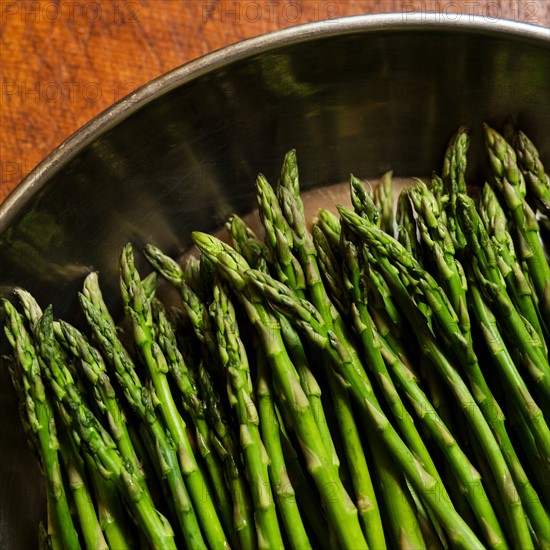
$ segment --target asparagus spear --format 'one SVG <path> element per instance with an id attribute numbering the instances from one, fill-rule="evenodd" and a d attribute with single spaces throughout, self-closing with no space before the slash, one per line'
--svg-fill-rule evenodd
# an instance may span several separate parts
<path id="1" fill-rule="evenodd" d="M 333 441 L 333 436 L 325 414 L 326 405 L 322 403 L 321 389 L 310 369 L 308 356 L 297 333 L 286 317 L 279 313 L 275 312 L 281 327 L 281 333 L 285 346 L 300 378 L 301 385 L 310 403 L 321 437 L 324 442 L 331 461 L 336 468 L 340 468 L 340 460 Z M 254 234 L 237 216 L 233 216 L 229 228 L 235 248 L 252 266 L 268 273 L 266 251 L 262 247 Z M 330 390 L 338 403 L 338 413 L 339 426 L 351 427 L 351 433 L 345 432 L 348 442 L 356 431 L 355 427 L 350 424 L 350 409 L 343 401 L 347 399 L 339 383 L 329 383 Z M 371 485 L 371 492 L 358 490 L 357 501 L 361 521 L 378 514 Z M 270 185 L 264 180 L 261 192 L 266 198 L 259 203 L 261 208 L 277 201 Z M 362 457 L 362 450 L 354 453 L 350 463 L 361 473 L 357 480 L 364 480 L 364 473 L 368 473 L 360 459 L 355 461 L 355 456 Z M 300 493 L 301 499 L 310 515 L 315 512 L 308 494 L 301 488 Z M 287 280 L 302 280 L 304 275 L 297 277 L 290 272 L 296 265 L 301 272 L 300 264 L 293 262 L 286 267 L 290 277 L 281 276 Z M 280 239 L 279 247 L 289 249 L 281 254 L 292 256 L 288 242 Z M 355 447 L 360 450 L 361 444 L 357 434 L 355 434 Z M 323 357 L 316 357 L 315 350 L 311 362 L 323 361 Z M 333 530 L 331 536 L 323 542 L 335 543 Z M 370 536 L 382 529 L 377 530 L 367 530 Z M 303 295 L 302 287 L 297 285 L 297 291 Z M 270 231 L 270 224 L 266 224 L 266 232 Z M 300 484 L 305 487 L 305 483 L 299 478 Z M 282 272 L 280 267 L 278 271 L 280 278 Z M 284 219 L 278 223 L 286 224 Z M 272 214 L 266 214 L 271 220 Z"/>
<path id="2" fill-rule="evenodd" d="M 383 531 L 372 483 L 366 462 L 360 436 L 356 426 L 350 400 L 346 390 L 336 378 L 327 358 L 322 356 L 320 360 L 326 374 L 334 408 L 337 410 L 336 419 L 348 465 L 355 494 L 355 501 L 369 546 L 379 547 L 384 545 Z M 304 264 L 304 256 L 314 256 L 313 240 L 306 229 L 302 205 L 291 206 L 287 203 L 287 208 L 294 208 L 293 231 L 299 243 L 297 249 L 301 260 L 280 265 L 285 277 L 280 279 L 288 282 L 289 286 L 302 297 L 306 294 L 300 283 L 305 279 L 307 289 L 318 302 L 324 295 L 328 301 L 322 305 L 330 306 L 321 278 L 317 263 Z M 264 219 L 268 218 L 275 224 L 286 227 L 287 223 L 278 207 L 275 194 L 267 181 L 262 179 L 259 190 L 261 196 L 266 198 L 260 202 L 260 217 Z M 293 178 L 294 192 L 298 189 L 297 170 L 287 163 L 296 161 L 292 151 L 284 161 L 281 178 L 284 184 L 286 179 Z M 293 236 L 285 240 L 280 238 L 278 248 L 284 254 L 278 253 L 278 257 L 294 257 L 291 250 Z M 290 323 L 283 317 L 278 317 L 284 335 Z M 328 428 L 328 424 L 319 425 L 322 435 Z M 326 316 L 332 324 L 332 314 L 325 308 Z M 265 227 L 267 236 L 271 231 L 269 222 Z M 329 432 L 326 437 L 327 442 L 331 441 Z M 288 202 L 293 201 L 289 193 Z M 265 207 L 271 205 L 276 205 L 270 209 Z M 307 377 L 300 375 L 302 380 Z"/>
<path id="3" fill-rule="evenodd" d="M 426 549 L 425 541 L 420 526 L 418 515 L 411 494 L 406 485 L 404 476 L 393 460 L 392 456 L 383 445 L 373 444 L 370 450 L 373 455 L 379 490 L 382 495 L 381 504 L 386 513 L 384 514 L 385 524 L 390 544 L 399 548 Z M 369 440 L 375 440 L 376 435 L 367 428 L 366 432 Z"/>
<path id="4" fill-rule="evenodd" d="M 289 319 L 311 339 L 312 343 L 325 350 L 332 357 L 340 375 L 349 387 L 378 436 L 387 447 L 415 489 L 422 494 L 455 545 L 464 548 L 481 548 L 482 544 L 456 512 L 450 503 L 441 499 L 433 492 L 438 483 L 424 468 L 420 462 L 403 442 L 381 409 L 374 397 L 370 386 L 360 372 L 355 369 L 346 348 L 333 331 L 329 331 L 321 315 L 309 302 L 299 299 L 289 288 L 265 274 L 252 270 L 245 271 L 247 280 L 260 290 L 273 306 L 289 315 Z"/>
<path id="5" fill-rule="evenodd" d="M 132 359 L 121 343 L 113 320 L 103 299 L 96 273 L 91 273 L 84 282 L 83 293 L 79 295 L 81 306 L 95 339 L 114 371 L 127 402 L 150 433 L 155 446 L 155 456 L 150 457 L 163 465 L 162 472 L 168 485 L 175 507 L 179 526 L 188 545 L 193 548 L 206 548 L 191 501 L 180 470 L 176 450 L 156 414 L 151 393 L 141 382 L 137 375 Z"/>
<path id="6" fill-rule="evenodd" d="M 482 200 L 479 206 L 479 213 L 488 234 L 492 239 L 495 248 L 498 253 L 498 266 L 506 283 L 506 287 L 518 310 L 532 326 L 536 331 L 547 354 L 545 338 L 548 334 L 548 329 L 543 330 L 531 286 L 516 256 L 513 240 L 507 228 L 507 220 L 504 212 L 493 189 L 486 183 L 483 188 Z"/>
<path id="7" fill-rule="evenodd" d="M 436 198 L 422 181 L 418 180 L 416 187 L 408 189 L 408 194 L 417 213 L 417 225 L 422 240 L 427 250 L 431 252 L 436 273 L 436 277 L 445 291 L 454 310 L 458 317 L 458 321 L 462 334 L 471 344 L 471 328 L 466 296 L 467 284 L 462 266 L 455 256 L 455 250 L 451 236 L 445 224 L 440 221 L 441 213 Z M 448 220 L 452 219 L 451 215 Z"/>
<path id="8" fill-rule="evenodd" d="M 466 186 L 465 175 L 467 164 L 467 160 L 466 156 L 469 146 L 469 135 L 466 127 L 460 126 L 456 133 L 451 137 L 445 153 L 442 171 L 442 178 L 443 188 L 448 198 L 448 206 L 449 214 L 447 218 L 449 228 L 449 232 L 452 238 L 455 249 L 460 251 L 464 249 L 466 245 L 466 240 L 457 221 L 456 214 L 456 200 L 459 193 L 466 193 Z"/>
<path id="9" fill-rule="evenodd" d="M 94 457 L 100 471 L 114 480 L 119 490 L 125 497 L 125 501 L 151 545 L 155 548 L 163 549 L 176 548 L 172 529 L 168 521 L 159 514 L 147 492 L 143 491 L 136 476 L 127 468 L 112 439 L 99 423 L 94 415 L 85 404 L 68 369 L 60 360 L 59 348 L 54 336 L 52 310 L 50 306 L 45 311 L 36 328 L 36 332 L 40 353 L 40 359 L 52 390 L 71 415 L 71 424 Z"/>
<path id="10" fill-rule="evenodd" d="M 317 217 L 314 221 L 313 225 L 319 227 L 322 231 L 330 245 L 330 248 L 334 251 L 339 251 L 340 233 L 341 229 L 338 217 L 331 212 L 325 209 L 320 209 L 318 213 Z"/>
<path id="11" fill-rule="evenodd" d="M 194 332 L 197 337 L 205 346 L 205 352 L 212 367 L 215 368 L 218 361 L 218 351 L 216 339 L 211 326 L 211 320 L 204 303 L 200 297 L 186 279 L 183 271 L 179 264 L 173 259 L 163 253 L 158 247 L 148 244 L 144 249 L 144 254 L 153 267 L 170 283 L 180 292 L 181 302 L 184 310 L 188 317 Z"/>
<path id="12" fill-rule="evenodd" d="M 393 352 L 386 346 L 384 350 L 383 340 L 374 327 L 367 308 L 364 286 L 360 281 L 363 269 L 359 262 L 356 246 L 352 239 L 345 239 L 344 243 L 347 261 L 345 265 L 350 291 L 353 295 L 352 318 L 363 343 L 367 361 L 377 378 L 404 437 L 415 454 L 422 462 L 427 471 L 440 482 L 439 489 L 441 499 L 450 499 L 428 451 L 415 428 L 414 423 L 401 399 L 386 366 L 392 366 L 392 373 L 398 380 L 419 418 L 427 427 L 430 433 L 448 459 L 456 476 L 466 489 L 466 495 L 478 518 L 487 543 L 493 548 L 505 547 L 505 537 L 487 498 L 479 476 L 462 451 L 416 383 L 414 378 Z"/>
<path id="13" fill-rule="evenodd" d="M 347 332 L 346 325 L 332 304 L 320 277 L 316 254 L 311 242 L 312 238 L 307 229 L 301 201 L 298 192 L 299 188 L 298 173 L 295 155 L 291 152 L 284 159 L 279 197 L 295 238 L 296 250 L 306 277 L 306 281 L 312 302 L 319 311 L 329 330 L 334 330 L 346 348 L 356 371 L 361 373 L 364 383 L 370 386 L 370 382 L 353 344 Z M 357 178 L 350 176 L 351 199 L 356 210 L 376 224 L 379 220 L 379 213 L 369 193 Z M 410 439 L 414 441 L 415 451 L 421 450 L 419 456 L 436 480 L 440 481 L 437 471 L 415 429 L 398 414 L 396 417 Z M 371 537 L 369 543 L 376 546 L 384 544 L 379 525 L 378 511 L 372 507 L 361 508 L 367 527 L 367 531 Z M 358 494 L 368 498 L 372 503 L 376 502 L 368 473 L 361 475 L 362 471 L 354 471 L 352 477 Z M 344 441 L 350 454 L 357 455 L 356 447 L 360 447 L 360 441 L 345 437 Z M 341 424 L 341 432 L 346 434 L 354 435 L 352 415 L 349 415 L 347 424 Z M 338 396 L 340 406 L 345 410 L 349 405 L 345 395 Z M 370 387 L 371 399 L 378 406 L 375 394 Z M 335 387 L 338 381 L 331 382 L 331 387 Z M 332 369 L 328 368 L 330 380 Z"/>
<path id="14" fill-rule="evenodd" d="M 195 243 L 203 253 L 209 257 L 219 272 L 237 292 L 250 320 L 256 328 L 265 350 L 272 370 L 275 382 L 282 393 L 281 401 L 285 406 L 294 423 L 293 427 L 297 434 L 308 469 L 314 480 L 330 522 L 338 537 L 339 543 L 343 546 L 358 548 L 367 547 L 358 521 L 357 510 L 351 501 L 333 467 L 332 467 L 307 397 L 301 387 L 298 376 L 286 351 L 277 319 L 267 310 L 258 294 L 248 286 L 242 274 L 250 269 L 248 263 L 230 247 L 212 236 L 203 233 L 193 232 L 193 238 Z"/>
<path id="15" fill-rule="evenodd" d="M 329 294 L 340 314 L 344 315 L 348 313 L 350 308 L 349 299 L 344 286 L 342 271 L 335 254 L 322 230 L 315 224 L 312 229 L 312 234 L 319 262 L 319 267 Z"/>
<path id="16" fill-rule="evenodd" d="M 120 262 L 120 276 L 121 290 L 126 311 L 131 318 L 136 346 L 146 366 L 159 401 L 159 409 L 170 434 L 176 444 L 181 470 L 199 521 L 208 542 L 216 548 L 227 548 L 229 544 L 218 516 L 207 484 L 195 458 L 193 449 L 186 430 L 186 425 L 177 408 L 167 378 L 168 366 L 164 355 L 158 343 L 154 340 L 152 330 L 153 322 L 150 304 L 145 298 L 139 275 L 134 264 L 132 246 L 128 244 L 124 247 Z"/>
<path id="17" fill-rule="evenodd" d="M 458 207 L 457 211 L 463 231 L 467 237 L 470 251 L 474 259 L 471 263 L 473 272 L 484 290 L 488 293 L 494 306 L 500 314 L 499 319 L 504 327 L 513 337 L 513 345 L 529 360 L 530 374 L 546 396 L 550 397 L 550 366 L 546 357 L 542 343 L 536 332 L 517 311 L 506 291 L 506 287 L 498 267 L 497 253 L 484 228 L 479 215 L 471 198 L 465 195 L 460 195 L 458 199 Z"/>
<path id="18" fill-rule="evenodd" d="M 275 507 L 269 476 L 269 459 L 260 434 L 258 413 L 254 400 L 247 355 L 240 336 L 233 306 L 229 299 L 225 285 L 220 281 L 215 281 L 213 291 L 213 301 L 210 307 L 210 313 L 215 322 L 218 344 L 223 365 L 227 372 L 229 399 L 239 423 L 240 440 L 248 480 L 252 487 L 259 548 L 283 548 L 283 542 Z M 310 547 L 305 531 L 299 530 L 292 533 L 300 537 L 299 541 L 306 548 Z"/>
<path id="19" fill-rule="evenodd" d="M 110 433 L 117 445 L 119 451 L 131 470 L 138 479 L 143 490 L 148 491 L 144 473 L 134 450 L 126 425 L 126 419 L 117 399 L 103 360 L 98 350 L 91 346 L 84 335 L 77 329 L 65 321 L 54 322 L 54 331 L 57 338 L 63 346 L 81 361 L 81 370 L 94 388 L 94 393 L 107 419 Z"/>
<path id="20" fill-rule="evenodd" d="M 405 188 L 399 195 L 397 204 L 396 217 L 398 225 L 397 232 L 397 236 L 398 240 L 410 254 L 417 258 L 420 264 L 423 265 L 423 257 L 418 239 L 413 207 L 411 203 L 410 196 Z"/>
<path id="21" fill-rule="evenodd" d="M 427 392 L 431 399 L 436 411 L 451 431 L 453 427 L 452 417 L 442 378 L 434 371 L 426 355 L 422 354 L 414 335 L 413 329 L 398 311 L 398 307 L 382 276 L 375 270 L 375 261 L 364 247 L 363 252 L 366 261 L 362 263 L 368 282 L 368 308 L 377 330 L 400 360 L 414 376 L 417 376 L 416 360 L 411 359 L 420 353 L 420 373 L 427 386 Z M 396 312 L 390 316 L 388 312 Z"/>
<path id="22" fill-rule="evenodd" d="M 274 259 L 273 264 L 279 279 L 288 282 L 301 296 L 305 296 L 306 288 L 305 275 L 299 262 L 291 250 L 292 236 L 291 230 L 282 214 L 274 190 L 265 178 L 259 177 L 257 183 L 257 190 L 260 218 L 264 226 L 266 237 L 267 247 Z M 322 403 L 320 387 L 310 368 L 306 352 L 298 335 L 292 326 L 284 316 L 276 315 L 281 326 L 281 333 L 286 346 L 300 378 L 301 385 L 308 398 L 315 415 L 320 433 L 330 455 L 332 464 L 338 469 L 340 463 L 326 417 L 324 407 Z M 257 239 L 251 233 L 245 239 L 243 231 L 239 229 L 238 219 L 234 218 L 232 225 L 232 235 L 237 249 L 241 253 L 248 263 L 267 272 L 267 262 L 259 262 L 257 267 L 251 261 L 259 258 L 254 257 L 250 248 Z M 278 230 L 279 226 L 283 231 Z"/>
<path id="23" fill-rule="evenodd" d="M 462 401 L 466 396 L 475 398 L 469 402 L 468 417 L 475 426 L 488 458 L 494 468 L 497 479 L 501 480 L 500 488 L 502 497 L 506 503 L 510 520 L 515 527 L 514 532 L 516 543 L 527 547 L 532 543 L 523 511 L 522 500 L 512 490 L 514 478 L 524 499 L 533 499 L 533 491 L 516 457 L 504 427 L 502 414 L 485 381 L 477 363 L 477 358 L 471 346 L 459 330 L 456 316 L 437 284 L 396 241 L 347 209 L 340 208 L 341 216 L 348 227 L 369 244 L 375 251 L 378 264 L 383 271 L 387 283 L 401 294 L 401 304 L 415 329 L 423 333 L 423 346 L 427 347 L 426 339 L 430 339 L 430 345 L 439 346 L 423 320 L 418 318 L 417 309 L 408 292 L 399 280 L 400 269 L 406 270 L 409 277 L 414 276 L 420 289 L 428 300 L 438 320 L 438 325 L 450 341 L 452 348 L 456 350 L 458 358 L 474 383 L 472 393 L 467 388 L 460 376 L 446 360 L 440 363 L 438 367 L 450 368 L 446 373 L 451 388 L 458 399 Z M 531 502 L 523 502 L 530 511 L 539 507 Z M 544 523 L 541 517 L 541 511 L 537 510 L 533 515 Z M 516 476 L 512 477 L 507 462 Z M 493 429 L 498 437 L 493 436 Z"/>
<path id="24" fill-rule="evenodd" d="M 26 390 L 24 386 L 24 379 L 18 371 L 19 367 L 16 358 L 16 354 L 3 356 L 3 359 L 9 371 L 13 386 L 17 395 L 19 408 L 20 418 L 23 429 L 34 452 L 44 475 L 46 474 L 42 461 L 39 441 L 31 426 L 27 414 L 28 404 L 31 403 L 26 397 Z M 46 478 L 46 504 L 47 522 L 40 521 L 38 529 L 39 530 L 38 537 L 39 548 L 46 550 L 54 548 L 56 550 L 63 549 L 63 543 L 58 532 L 54 524 L 53 514 L 56 506 L 53 493 L 49 489 L 49 483 Z M 6 321 L 5 332 L 9 342 L 12 341 L 9 333 L 8 323 Z"/>
<path id="25" fill-rule="evenodd" d="M 368 260 L 365 266 L 365 273 L 370 284 L 368 286 L 372 304 L 377 312 L 379 318 L 388 328 L 385 336 L 393 339 L 394 345 L 402 350 L 401 341 L 409 341 L 408 332 L 405 328 L 402 316 L 392 297 L 389 287 L 376 271 L 368 268 Z M 397 237 L 410 252 L 417 251 L 420 257 L 420 244 L 417 239 L 413 208 L 405 192 L 400 193 L 397 204 L 397 214 L 398 220 Z M 355 209 L 357 214 L 369 220 L 369 218 L 359 204 Z M 363 247 L 362 254 L 367 257 L 372 256 L 368 250 Z M 340 229 L 340 241 L 338 245 L 342 250 L 342 232 Z M 373 217 L 370 221 L 377 223 Z M 391 334 L 396 335 L 394 339 Z M 342 263 L 346 263 L 343 258 Z M 351 190 L 353 191 L 353 184 Z"/>
<path id="26" fill-rule="evenodd" d="M 350 397 L 346 388 L 331 369 L 328 373 L 328 377 L 333 403 L 333 407 L 341 437 L 354 491 L 354 499 L 367 542 L 369 546 L 375 548 L 381 543 L 385 544 L 385 539 L 378 501 L 365 453 L 361 436 L 358 429 Z M 324 361 L 329 364 L 324 369 L 330 368 L 330 362 Z"/>
<path id="27" fill-rule="evenodd" d="M 350 175 L 350 196 L 355 212 L 359 215 L 364 217 L 372 222 L 378 227 L 380 227 L 380 213 L 375 203 L 372 191 L 368 192 L 363 183 L 353 175 Z M 298 196 L 295 201 L 301 200 Z"/>
<path id="28" fill-rule="evenodd" d="M 229 422 L 213 387 L 211 378 L 203 360 L 197 369 L 199 382 L 205 387 L 202 392 L 208 421 L 221 444 L 214 447 L 224 462 L 227 476 L 231 489 L 234 523 L 242 548 L 255 547 L 257 543 L 250 494 L 246 487 L 241 465 L 237 459 L 238 446 L 230 429 L 228 429 Z M 182 304 L 190 322 L 192 330 L 203 346 L 203 354 L 208 357 L 208 363 L 212 369 L 216 369 L 220 361 L 216 338 L 213 330 L 211 317 L 201 299 L 186 281 L 186 276 L 180 265 L 156 247 L 149 244 L 144 249 L 145 255 L 154 268 L 180 292 Z M 193 259 L 187 262 L 198 275 L 200 269 L 199 264 Z"/>
<path id="29" fill-rule="evenodd" d="M 268 245 L 259 239 L 253 230 L 237 215 L 233 214 L 226 223 L 226 227 L 230 233 L 233 246 L 254 267 L 266 272 L 270 271 L 270 266 L 273 262 L 272 254 Z M 275 232 L 275 237 L 279 234 Z M 286 254 L 286 250 L 281 253 Z"/>
<path id="30" fill-rule="evenodd" d="M 261 434 L 270 458 L 270 475 L 277 500 L 277 505 L 281 510 L 284 524 L 292 547 L 297 549 L 312 546 L 303 523 L 295 489 L 288 472 L 281 439 L 281 429 L 273 396 L 272 383 L 266 356 L 261 346 L 257 344 L 256 348 L 257 378 L 257 397 Z M 316 523 L 318 524 L 318 515 Z"/>
<path id="31" fill-rule="evenodd" d="M 98 517 L 86 476 L 84 466 L 84 462 L 78 451 L 72 436 L 67 430 L 68 422 L 64 429 L 59 430 L 60 450 L 67 477 L 75 505 L 76 515 L 82 536 L 85 548 L 94 548 L 100 550 L 107 550 L 108 548 Z M 63 406 L 58 406 L 58 410 L 62 410 Z"/>
<path id="32" fill-rule="evenodd" d="M 15 352 L 16 364 L 13 378 L 14 386 L 24 392 L 25 414 L 24 420 L 33 436 L 33 440 L 41 461 L 42 468 L 47 482 L 48 507 L 55 539 L 60 541 L 64 549 L 80 548 L 80 542 L 71 516 L 69 502 L 65 490 L 59 452 L 59 442 L 57 438 L 53 404 L 45 388 L 42 376 L 42 370 L 38 360 L 38 353 L 24 325 L 22 317 L 8 300 L 3 299 L 3 304 L 7 317 L 5 331 L 8 341 Z"/>
<path id="33" fill-rule="evenodd" d="M 290 286 L 297 289 L 303 294 L 306 287 L 304 274 L 298 260 L 292 252 L 292 244 L 293 238 L 291 229 L 283 215 L 275 194 L 271 186 L 263 175 L 259 175 L 256 184 L 258 203 L 258 209 L 261 221 L 265 229 L 266 244 L 273 257 L 272 264 L 281 280 L 288 281 Z"/>
<path id="34" fill-rule="evenodd" d="M 550 266 L 547 260 L 538 234 L 539 226 L 535 214 L 525 199 L 526 189 L 524 177 L 518 168 L 516 155 L 513 149 L 498 132 L 484 124 L 486 146 L 494 173 L 493 183 L 499 194 L 503 199 L 514 225 L 520 252 L 522 257 L 528 265 L 530 275 L 539 300 L 539 307 L 546 327 L 550 327 Z"/>
<path id="35" fill-rule="evenodd" d="M 195 426 L 197 447 L 205 462 L 212 484 L 212 490 L 216 497 L 217 506 L 226 532 L 232 537 L 234 530 L 232 508 L 231 504 L 232 500 L 226 484 L 223 469 L 213 448 L 214 444 L 221 444 L 214 441 L 215 437 L 206 420 L 204 413 L 204 404 L 199 396 L 195 382 L 191 377 L 186 363 L 177 345 L 174 329 L 168 320 L 162 307 L 155 316 L 157 331 L 156 339 L 165 355 L 169 369 L 180 391 L 184 408 Z"/>
<path id="36" fill-rule="evenodd" d="M 487 344 L 491 349 L 491 354 L 496 364 L 500 367 L 499 371 L 502 375 L 510 396 L 514 401 L 518 409 L 525 419 L 536 440 L 542 460 L 550 465 L 550 432 L 541 410 L 535 401 L 517 369 L 515 364 L 507 349 L 503 338 L 498 329 L 497 321 L 476 285 L 474 283 L 471 290 L 472 308 L 477 319 Z"/>
<path id="37" fill-rule="evenodd" d="M 202 359 L 196 367 L 197 378 L 202 396 L 205 402 L 207 418 L 222 445 L 217 447 L 221 458 L 224 462 L 226 471 L 226 476 L 230 485 L 233 502 L 233 513 L 235 520 L 235 526 L 240 540 L 241 548 L 256 548 L 258 544 L 254 516 L 254 509 L 251 494 L 250 486 L 247 481 L 239 450 L 238 434 L 234 433 L 230 419 L 225 408 L 219 392 L 214 386 L 210 370 Z"/>
<path id="38" fill-rule="evenodd" d="M 109 547 L 114 549 L 127 550 L 131 549 L 134 542 L 134 538 L 131 533 L 131 528 L 133 525 L 123 504 L 117 489 L 113 481 L 104 477 L 99 471 L 93 458 L 85 449 L 82 453 L 93 489 L 95 500 L 97 507 L 98 519 Z"/>
<path id="39" fill-rule="evenodd" d="M 515 148 L 518 164 L 526 182 L 528 192 L 535 198 L 536 204 L 541 213 L 550 216 L 550 178 L 546 173 L 538 152 L 535 146 L 532 142 L 522 131 L 518 131 L 515 142 Z"/>
<path id="40" fill-rule="evenodd" d="M 55 531 L 50 520 L 50 516 L 49 512 L 50 508 L 49 501 L 48 497 L 47 503 L 48 507 L 47 508 L 48 519 L 47 528 L 42 521 L 39 524 L 38 531 L 38 544 L 39 550 L 59 550 L 63 548 L 61 542 L 58 537 L 58 535 Z"/>
<path id="41" fill-rule="evenodd" d="M 374 227 L 369 227 L 363 234 L 370 234 L 373 239 L 366 237 L 369 242 L 376 241 L 378 249 L 383 257 L 378 257 L 387 273 L 388 281 L 393 277 L 389 274 L 396 269 L 390 265 L 389 259 L 400 269 L 405 269 L 402 263 L 409 263 L 407 269 L 409 276 L 416 272 L 418 287 L 428 299 L 438 321 L 438 326 L 448 340 L 458 359 L 467 373 L 472 383 L 472 393 L 479 405 L 496 437 L 491 439 L 500 447 L 507 466 L 521 498 L 521 502 L 515 495 L 510 501 L 509 489 L 502 487 L 502 495 L 512 506 L 507 508 L 511 516 L 515 517 L 515 535 L 519 538 L 524 536 L 527 543 L 527 526 L 520 510 L 523 505 L 532 522 L 544 531 L 550 527 L 546 513 L 517 456 L 506 431 L 502 412 L 494 399 L 479 367 L 475 353 L 471 344 L 460 336 L 457 320 L 445 296 L 433 280 L 415 264 L 414 260 L 392 243 Z"/>
<path id="42" fill-rule="evenodd" d="M 367 364 L 374 375 L 375 380 L 383 395 L 403 437 L 422 464 L 426 470 L 438 483 L 438 490 L 444 498 L 448 498 L 445 488 L 435 465 L 427 449 L 414 424 L 413 420 L 402 401 L 390 375 L 387 370 L 380 349 L 380 342 L 377 338 L 370 315 L 367 309 L 364 272 L 359 264 L 359 260 L 356 245 L 346 229 L 343 229 L 341 242 L 345 259 L 344 268 L 346 283 L 352 300 L 351 315 L 355 329 L 361 340 Z M 391 476 L 389 483 L 396 483 L 391 479 L 392 468 L 388 467 L 386 474 Z M 412 533 L 413 538 L 417 526 L 413 524 Z M 397 483 L 395 490 L 399 492 L 401 483 Z M 383 460 L 384 454 L 376 455 Z"/>

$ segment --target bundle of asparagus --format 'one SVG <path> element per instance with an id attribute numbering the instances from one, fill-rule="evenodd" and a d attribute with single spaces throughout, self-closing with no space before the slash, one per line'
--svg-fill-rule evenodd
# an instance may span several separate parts
<path id="1" fill-rule="evenodd" d="M 322 209 L 309 230 L 302 203 L 295 151 L 286 154 L 278 183 L 274 187 L 260 174 L 257 180 L 258 209 L 265 236 L 264 241 L 236 214 L 227 223 L 231 244 L 204 233 L 192 234 L 199 253 L 181 264 L 150 243 L 143 252 L 154 269 L 146 278 L 137 272 L 132 245 L 125 246 L 120 259 L 120 285 L 127 318 L 124 330 L 116 325 L 103 298 L 97 272 L 88 275 L 78 296 L 88 327 L 85 331 L 54 317 L 51 305 L 43 311 L 28 291 L 16 289 L 19 307 L 4 299 L 5 333 L 14 353 L 6 360 L 19 399 L 22 423 L 46 477 L 48 518 L 39 530 L 42 548 L 327 548 L 550 548 L 550 365 L 550 266 L 544 240 L 550 214 L 550 182 L 533 143 L 522 133 L 507 133 L 507 139 L 485 124 L 485 141 L 492 172 L 491 180 L 469 197 L 466 185 L 467 129 L 460 127 L 448 144 L 441 173 L 407 188 L 396 199 L 389 171 L 373 194 L 354 175 L 349 179 L 353 209 L 338 207 L 339 216 Z M 178 291 L 179 305 L 163 303 L 157 296 L 158 274 Z"/>

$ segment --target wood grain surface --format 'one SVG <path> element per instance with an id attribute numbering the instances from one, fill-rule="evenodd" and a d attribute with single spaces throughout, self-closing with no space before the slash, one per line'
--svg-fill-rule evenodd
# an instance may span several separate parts
<path id="1" fill-rule="evenodd" d="M 493 21 L 502 18 L 550 27 L 550 0 L 218 0 L 0 0 L 0 54 L 1 86 L 0 109 L 0 202 L 43 157 L 91 118 L 139 86 L 169 70 L 202 55 L 232 43 L 277 29 L 310 22 L 359 14 L 397 12 L 408 18 L 432 20 L 437 17 L 453 21 L 475 14 Z"/>

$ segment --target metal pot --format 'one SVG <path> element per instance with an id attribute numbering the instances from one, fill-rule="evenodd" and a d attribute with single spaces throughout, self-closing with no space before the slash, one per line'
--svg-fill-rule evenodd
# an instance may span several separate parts
<path id="1" fill-rule="evenodd" d="M 427 18 L 405 14 L 353 17 L 289 28 L 224 48 L 168 73 L 135 92 L 95 118 L 47 157 L 16 189 L 0 207 L 0 294 L 8 296 L 15 285 L 26 287 L 43 304 L 53 303 L 55 315 L 79 322 L 76 293 L 89 270 L 99 270 L 107 297 L 120 312 L 116 266 L 122 245 L 131 240 L 138 247 L 151 241 L 175 256 L 189 246 L 191 229 L 213 230 L 232 212 L 244 213 L 254 206 L 254 179 L 259 171 L 274 180 L 286 150 L 297 148 L 304 189 L 344 180 L 350 172 L 362 177 L 375 177 L 391 167 L 397 176 L 426 175 L 440 168 L 444 144 L 460 123 L 472 127 L 470 182 L 484 182 L 481 124 L 484 119 L 498 128 L 508 116 L 538 144 L 543 161 L 550 165 L 550 33 L 546 28 L 464 15 L 447 22 L 444 16 Z M 0 364 L 0 440 L 3 444 L 0 465 L 0 547 L 21 549 L 36 547 L 38 521 L 45 517 L 44 483 L 23 434 L 7 369 Z"/>

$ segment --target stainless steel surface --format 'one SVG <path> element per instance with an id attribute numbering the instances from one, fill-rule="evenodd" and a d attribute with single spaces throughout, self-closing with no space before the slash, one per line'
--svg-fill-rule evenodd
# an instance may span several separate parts
<path id="1" fill-rule="evenodd" d="M 350 172 L 363 177 L 376 176 L 390 167 L 400 176 L 427 174 L 439 168 L 444 143 L 461 122 L 473 127 L 471 165 L 482 165 L 480 150 L 481 121 L 486 120 L 498 127 L 508 115 L 539 144 L 543 160 L 550 166 L 550 30 L 539 27 L 465 16 L 454 24 L 404 20 L 404 14 L 359 17 L 318 23 L 280 31 L 221 50 L 171 72 L 132 94 L 89 123 L 47 158 L 0 207 L 0 294 L 8 295 L 15 284 L 26 287 L 44 304 L 53 302 L 56 315 L 73 318 L 77 311 L 76 292 L 89 269 L 99 270 L 112 306 L 120 309 L 116 281 L 117 257 L 124 242 L 154 242 L 175 255 L 188 246 L 190 229 L 213 230 L 231 211 L 244 212 L 253 207 L 253 181 L 259 170 L 274 178 L 286 149 L 297 148 L 305 188 L 344 180 Z M 44 516 L 43 482 L 21 432 L 17 409 L 4 367 L 0 371 L 0 548 L 35 548 L 38 520 Z M 482 182 L 483 168 L 470 173 L 471 179 Z"/>

